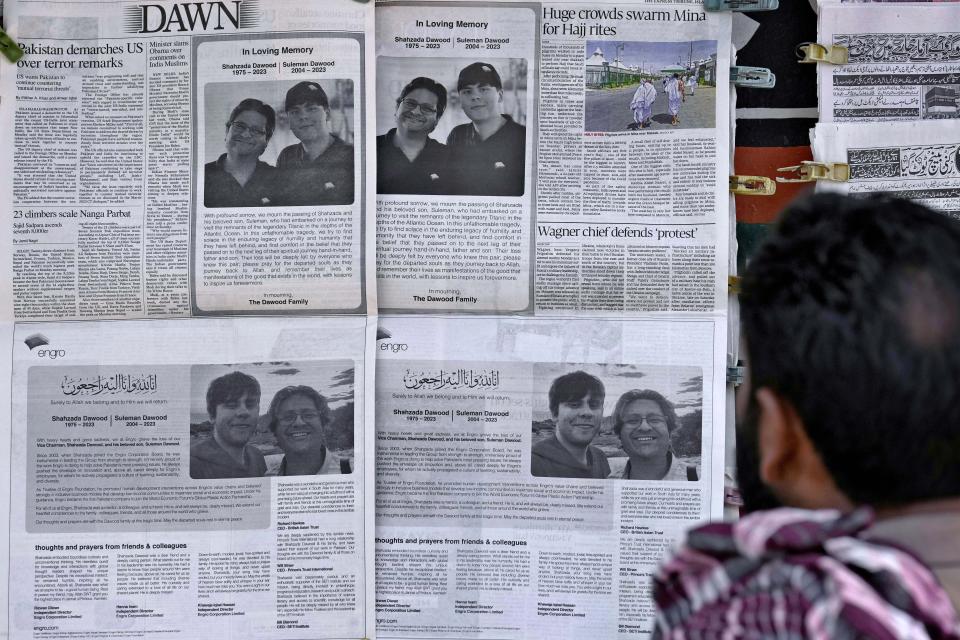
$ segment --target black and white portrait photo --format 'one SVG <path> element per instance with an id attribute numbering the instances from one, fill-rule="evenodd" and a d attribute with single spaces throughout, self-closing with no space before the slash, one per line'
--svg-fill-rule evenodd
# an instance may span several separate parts
<path id="1" fill-rule="evenodd" d="M 525 59 L 397 58 L 381 56 L 377 63 L 377 194 L 522 196 L 525 191 L 527 136 L 527 86 L 528 64 Z"/>
<path id="2" fill-rule="evenodd" d="M 349 360 L 304 364 L 281 362 L 240 365 L 194 365 L 191 372 L 190 476 L 194 479 L 253 478 L 269 476 L 352 474 L 354 426 L 353 398 L 354 370 Z"/>
<path id="3" fill-rule="evenodd" d="M 207 83 L 204 88 L 204 150 L 203 203 L 206 208 L 340 205 L 352 204 L 355 198 L 354 104 L 354 86 L 351 80 L 325 79 L 321 81 L 276 81 L 233 83 Z"/>

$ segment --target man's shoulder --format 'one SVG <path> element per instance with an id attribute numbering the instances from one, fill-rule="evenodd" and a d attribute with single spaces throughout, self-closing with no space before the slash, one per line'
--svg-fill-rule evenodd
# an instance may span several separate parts
<path id="1" fill-rule="evenodd" d="M 532 448 L 532 452 L 537 455 L 545 455 L 555 450 L 560 446 L 555 436 L 550 436 L 550 437 L 535 443 Z"/>
<path id="2" fill-rule="evenodd" d="M 210 437 L 191 445 L 190 450 L 191 457 L 204 458 L 209 458 L 223 452 L 222 450 L 212 437 Z"/>
<path id="3" fill-rule="evenodd" d="M 283 168 L 282 165 L 294 163 L 299 164 L 301 159 L 301 145 L 297 143 L 288 146 L 281 150 L 277 158 L 277 164 L 278 168 Z"/>
<path id="4" fill-rule="evenodd" d="M 447 140 L 447 145 L 451 146 L 464 143 L 470 138 L 472 132 L 474 131 L 472 123 L 466 123 L 455 126 L 448 135 Z"/>
<path id="5" fill-rule="evenodd" d="M 396 132 L 396 128 L 392 128 L 387 132 L 381 135 L 376 136 L 376 147 L 378 151 L 387 148 L 392 145 L 392 139 Z"/>
<path id="6" fill-rule="evenodd" d="M 659 611 L 655 622 L 661 637 L 672 637 L 678 630 L 737 625 L 746 633 L 762 633 L 765 622 L 776 613 L 792 625 L 787 630 L 792 637 L 808 637 L 809 611 L 829 612 L 829 619 L 819 620 L 828 627 L 847 628 L 857 637 L 898 637 L 888 625 L 895 620 L 934 621 L 935 625 L 954 632 L 935 636 L 955 638 L 960 622 L 929 570 L 903 551 L 866 542 L 861 535 L 872 523 L 872 511 L 862 508 L 849 513 L 781 508 L 751 514 L 734 523 L 707 523 L 690 531 L 684 544 L 661 565 L 654 578 L 654 595 Z M 858 584 L 855 590 L 837 590 L 835 584 Z"/>
<path id="7" fill-rule="evenodd" d="M 205 171 L 208 173 L 216 171 L 219 171 L 223 169 L 223 164 L 226 158 L 226 154 L 221 154 L 217 159 L 206 163 L 205 165 Z"/>
<path id="8" fill-rule="evenodd" d="M 345 142 L 334 135 L 334 141 L 322 155 L 327 161 L 339 161 L 348 159 L 352 160 L 354 149 L 353 145 Z"/>

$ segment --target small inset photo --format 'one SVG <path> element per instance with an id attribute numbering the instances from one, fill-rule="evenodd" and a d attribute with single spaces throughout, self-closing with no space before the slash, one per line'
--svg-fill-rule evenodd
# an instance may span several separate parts
<path id="1" fill-rule="evenodd" d="M 528 63 L 526 59 L 508 58 L 487 59 L 467 58 L 399 58 L 380 56 L 377 62 L 377 194 L 522 196 L 525 190 Z"/>
<path id="2" fill-rule="evenodd" d="M 353 469 L 354 417 L 354 368 L 350 361 L 319 362 L 303 363 L 279 362 L 231 365 L 196 365 L 191 368 L 190 475 L 193 479 L 253 478 L 269 476 L 320 475 L 350 474 Z"/>
<path id="3" fill-rule="evenodd" d="M 584 54 L 585 76 L 584 131 L 591 132 L 646 131 L 656 129 L 690 129 L 715 127 L 717 60 L 717 43 L 714 39 L 676 42 L 620 41 L 587 41 Z"/>
<path id="4" fill-rule="evenodd" d="M 703 377 L 700 368 L 588 364 L 580 365 L 537 363 L 534 368 L 534 403 L 532 430 L 531 474 L 537 477 L 695 482 L 701 478 L 703 411 Z"/>
<path id="5" fill-rule="evenodd" d="M 202 201 L 205 208 L 346 205 L 354 202 L 354 89 L 352 79 L 326 79 L 322 80 L 209 83 L 204 86 L 203 192 Z"/>

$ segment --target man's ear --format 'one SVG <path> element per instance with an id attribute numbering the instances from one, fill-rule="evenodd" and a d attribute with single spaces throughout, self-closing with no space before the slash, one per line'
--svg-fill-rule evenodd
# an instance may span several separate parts
<path id="1" fill-rule="evenodd" d="M 779 394 L 766 386 L 755 391 L 755 399 L 758 411 L 758 424 L 759 470 L 761 480 L 779 494 L 778 488 L 796 472 L 793 468 L 796 464 L 799 444 L 796 430 L 799 419 L 793 406 Z"/>
<path id="2" fill-rule="evenodd" d="M 792 404 L 788 400 L 772 389 L 763 386 L 754 393 L 758 411 L 757 417 L 760 479 L 785 503 L 790 506 L 812 509 L 834 508 L 844 511 L 850 510 L 853 506 L 849 499 L 839 490 L 807 433 L 802 419 Z"/>

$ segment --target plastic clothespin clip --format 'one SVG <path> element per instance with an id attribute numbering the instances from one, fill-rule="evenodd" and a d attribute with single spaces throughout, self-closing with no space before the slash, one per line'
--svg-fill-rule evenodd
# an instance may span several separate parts
<path id="1" fill-rule="evenodd" d="M 776 185 L 774 181 L 769 178 L 760 176 L 751 176 L 731 175 L 729 178 L 729 191 L 737 195 L 772 195 L 776 193 Z"/>
<path id="2" fill-rule="evenodd" d="M 13 64 L 23 57 L 24 53 L 21 47 L 0 28 L 0 52 Z"/>
<path id="3" fill-rule="evenodd" d="M 850 173 L 849 163 L 830 163 L 811 161 L 803 161 L 798 165 L 778 168 L 777 172 L 792 173 L 797 177 L 788 178 L 777 176 L 775 181 L 783 183 L 794 183 L 813 182 L 819 180 L 825 180 L 839 182 L 849 181 Z"/>
<path id="4" fill-rule="evenodd" d="M 737 11 L 741 12 L 754 11 L 767 11 L 779 9 L 779 0 L 704 0 L 704 8 L 708 11 Z"/>
<path id="5" fill-rule="evenodd" d="M 728 292 L 732 294 L 737 295 L 741 292 L 741 278 L 738 276 L 732 275 L 728 277 Z"/>
<path id="6" fill-rule="evenodd" d="M 743 383 L 745 375 L 745 368 L 742 366 L 728 366 L 726 376 L 727 383 L 735 386 L 739 386 Z"/>
<path id="7" fill-rule="evenodd" d="M 837 65 L 846 64 L 849 59 L 849 51 L 847 47 L 838 45 L 825 45 L 813 42 L 802 43 L 796 47 L 796 53 L 799 63 L 825 63 Z"/>
<path id="8" fill-rule="evenodd" d="M 769 69 L 761 67 L 739 66 L 730 66 L 730 81 L 737 86 L 749 88 L 762 88 L 767 89 L 774 88 L 776 83 L 776 77 Z"/>

